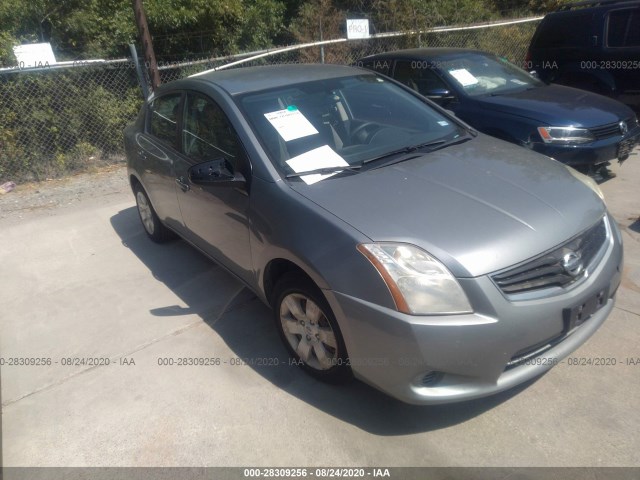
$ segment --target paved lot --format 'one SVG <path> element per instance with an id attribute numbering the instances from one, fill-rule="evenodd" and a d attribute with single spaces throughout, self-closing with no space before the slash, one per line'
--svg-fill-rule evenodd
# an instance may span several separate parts
<path id="1" fill-rule="evenodd" d="M 609 205 L 624 232 L 626 267 L 616 309 L 602 328 L 572 357 L 615 359 L 616 366 L 573 366 L 564 362 L 543 377 L 516 390 L 487 399 L 457 405 L 422 408 L 401 404 L 358 382 L 342 388 L 315 382 L 288 362 L 273 325 L 269 311 L 225 272 L 180 241 L 162 247 L 149 242 L 143 233 L 122 170 L 56 186 L 75 193 L 69 202 L 46 200 L 43 206 L 28 202 L 42 192 L 13 192 L 0 200 L 0 329 L 2 424 L 2 443 L 4 466 L 594 466 L 639 466 L 640 424 L 640 220 L 640 156 L 636 155 L 617 170 L 619 176 L 602 185 Z M 160 361 L 185 357 L 219 358 L 220 366 L 159 366 Z M 51 359 L 51 366 L 9 366 L 6 362 L 14 357 Z M 64 365 L 73 357 L 101 358 L 110 365 Z M 279 366 L 236 365 L 242 359 L 276 358 Z M 77 189 L 78 181 L 89 184 Z"/>

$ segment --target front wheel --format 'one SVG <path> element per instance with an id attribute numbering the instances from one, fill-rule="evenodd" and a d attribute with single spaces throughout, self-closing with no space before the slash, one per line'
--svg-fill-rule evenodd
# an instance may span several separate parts
<path id="1" fill-rule="evenodd" d="M 344 342 L 339 327 L 329 306 L 319 289 L 304 276 L 287 274 L 276 285 L 273 304 L 276 326 L 285 345 L 293 358 L 303 369 L 316 378 L 333 383 L 346 381 L 352 378 L 352 373 L 349 365 Z"/>

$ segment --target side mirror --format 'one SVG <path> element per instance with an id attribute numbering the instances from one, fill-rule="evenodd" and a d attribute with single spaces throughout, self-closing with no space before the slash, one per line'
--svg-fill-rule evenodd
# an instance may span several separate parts
<path id="1" fill-rule="evenodd" d="M 207 185 L 211 186 L 216 185 L 225 186 L 243 184 L 247 181 L 240 172 L 233 172 L 231 167 L 227 160 L 221 158 L 209 161 L 191 167 L 188 172 L 190 181 L 195 184 L 200 185 Z"/>
<path id="2" fill-rule="evenodd" d="M 425 92 L 424 95 L 429 99 L 438 103 L 442 103 L 456 99 L 455 98 L 451 91 L 445 88 L 438 88 L 436 89 L 432 89 Z"/>

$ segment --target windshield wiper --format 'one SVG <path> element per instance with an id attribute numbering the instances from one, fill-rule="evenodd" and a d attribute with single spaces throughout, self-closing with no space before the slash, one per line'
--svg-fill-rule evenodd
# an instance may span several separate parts
<path id="1" fill-rule="evenodd" d="M 287 174 L 285 178 L 289 179 L 308 175 L 323 174 L 327 174 L 336 173 L 344 171 L 357 171 L 362 167 L 359 165 L 355 165 L 353 166 L 344 166 L 328 167 L 306 171 Z"/>
<path id="2" fill-rule="evenodd" d="M 413 153 L 420 150 L 427 149 L 427 152 L 432 152 L 446 147 L 464 142 L 473 138 L 470 134 L 466 134 L 466 135 L 449 140 L 439 140 L 402 148 L 364 161 L 363 164 L 367 164 L 397 155 L 405 153 L 406 154 Z M 410 156 L 401 156 L 374 168 L 379 168 L 415 158 L 416 158 L 420 155 L 412 155 Z"/>
<path id="3" fill-rule="evenodd" d="M 535 86 L 527 86 L 527 87 L 520 90 L 513 90 L 494 92 L 488 95 L 492 97 L 505 95 L 511 93 L 520 93 L 525 91 L 529 91 L 534 89 L 538 87 Z"/>
<path id="4" fill-rule="evenodd" d="M 394 150 L 376 157 L 371 158 L 364 161 L 363 160 L 363 164 L 367 164 L 371 163 L 387 158 L 395 156 L 395 155 L 412 153 L 420 149 L 435 146 L 437 146 L 446 142 L 445 140 L 439 140 L 437 141 L 429 142 L 412 146 L 404 147 L 400 149 Z M 409 158 L 414 158 L 413 156 Z"/>
<path id="5" fill-rule="evenodd" d="M 436 146 L 436 148 L 432 148 L 430 151 L 440 150 L 441 149 L 454 145 L 460 144 L 472 139 L 476 136 L 477 136 L 477 132 L 476 135 L 467 134 L 467 135 L 450 140 Z"/>

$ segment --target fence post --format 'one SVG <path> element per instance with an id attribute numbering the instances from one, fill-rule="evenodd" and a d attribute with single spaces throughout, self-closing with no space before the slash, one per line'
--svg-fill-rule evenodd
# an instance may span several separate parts
<path id="1" fill-rule="evenodd" d="M 325 45 L 321 44 L 320 51 L 321 59 L 321 63 L 324 64 L 325 62 L 325 55 L 324 46 Z M 323 38 L 322 22 L 322 19 L 321 17 L 319 22 L 320 34 L 320 39 L 321 43 L 324 39 Z"/>
<path id="2" fill-rule="evenodd" d="M 148 87 L 147 83 L 144 76 L 140 65 L 138 56 L 137 51 L 134 44 L 132 42 L 129 46 L 132 58 L 136 69 L 136 73 L 143 95 L 144 99 L 147 100 L 149 96 Z"/>

